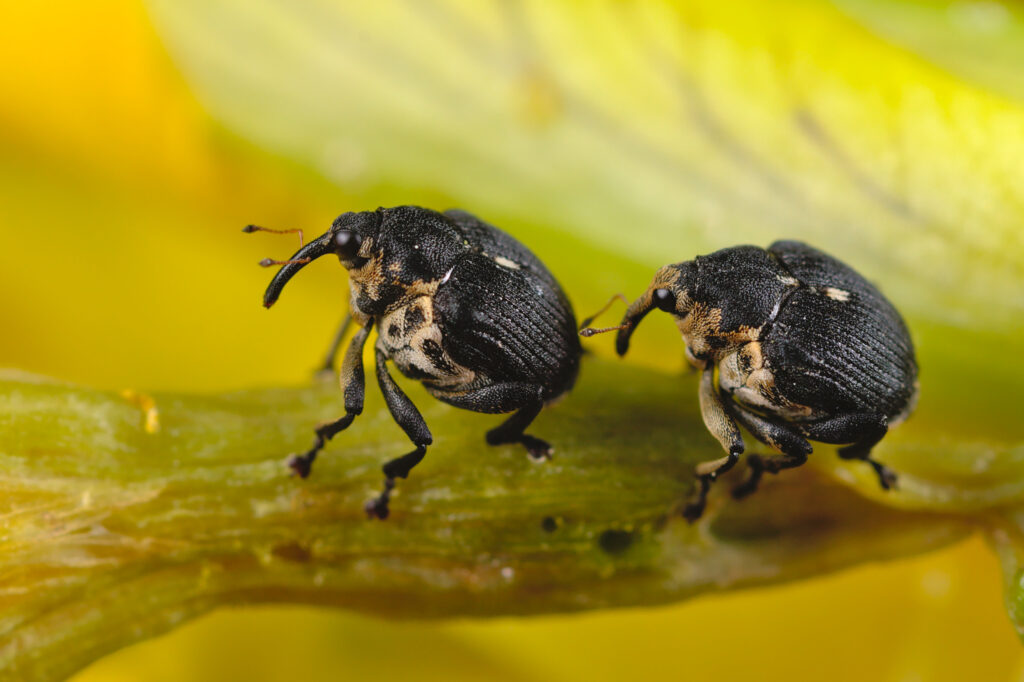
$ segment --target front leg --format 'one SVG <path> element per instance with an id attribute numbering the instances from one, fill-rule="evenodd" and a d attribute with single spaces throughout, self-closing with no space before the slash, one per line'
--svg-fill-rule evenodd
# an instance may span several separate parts
<path id="1" fill-rule="evenodd" d="M 714 365 L 708 365 L 702 371 L 699 394 L 702 417 L 707 429 L 721 444 L 728 454 L 724 457 L 699 463 L 695 467 L 699 488 L 695 499 L 686 505 L 682 515 L 692 523 L 702 515 L 706 506 L 706 499 L 711 485 L 719 476 L 732 468 L 744 450 L 744 444 L 741 433 L 736 423 L 724 405 L 721 397 L 714 384 Z"/>
<path id="2" fill-rule="evenodd" d="M 378 346 L 376 350 L 376 375 L 385 401 L 392 416 L 416 447 L 413 451 L 387 462 L 383 467 L 385 478 L 384 487 L 380 495 L 367 503 L 364 509 L 371 518 L 387 519 L 389 513 L 389 500 L 395 485 L 395 478 L 406 478 L 410 472 L 425 456 L 426 446 L 432 444 L 432 435 L 417 408 L 393 380 L 388 371 L 386 353 Z"/>
<path id="3" fill-rule="evenodd" d="M 374 323 L 370 319 L 354 336 L 347 349 L 343 362 L 340 381 L 344 394 L 346 414 L 337 420 L 319 425 L 315 431 L 316 436 L 313 446 L 306 452 L 301 455 L 294 455 L 288 459 L 288 463 L 292 470 L 302 478 L 308 477 L 313 463 L 319 452 L 333 436 L 348 427 L 357 415 L 362 412 L 365 392 L 365 380 L 362 361 L 363 348 Z"/>

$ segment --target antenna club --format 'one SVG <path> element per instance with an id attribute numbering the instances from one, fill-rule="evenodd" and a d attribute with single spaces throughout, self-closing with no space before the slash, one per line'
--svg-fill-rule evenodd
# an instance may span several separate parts
<path id="1" fill-rule="evenodd" d="M 600 328 L 582 327 L 578 333 L 584 337 L 590 337 L 595 335 L 628 328 L 630 324 L 622 324 L 616 326 Z"/>

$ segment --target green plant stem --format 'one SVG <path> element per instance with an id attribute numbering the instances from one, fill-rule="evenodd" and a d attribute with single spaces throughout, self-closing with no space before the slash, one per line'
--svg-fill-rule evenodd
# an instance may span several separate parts
<path id="1" fill-rule="evenodd" d="M 796 579 L 865 561 L 923 552 L 965 536 L 970 522 L 945 513 L 894 509 L 872 501 L 813 465 L 766 480 L 760 493 L 742 502 L 729 501 L 724 489 L 743 476 L 742 467 L 719 485 L 704 520 L 691 526 L 677 516 L 680 505 L 691 492 L 693 463 L 720 455 L 700 422 L 692 377 L 667 376 L 590 358 L 573 398 L 544 412 L 530 431 L 551 440 L 556 449 L 554 461 L 536 465 L 519 446 L 486 447 L 482 433 L 500 419 L 456 410 L 429 399 L 415 384 L 409 389 L 436 438 L 423 463 L 399 487 L 387 522 L 366 520 L 362 505 L 381 485 L 380 464 L 410 447 L 371 386 L 365 414 L 330 444 L 307 481 L 289 477 L 285 456 L 308 446 L 315 422 L 337 416 L 342 398 L 335 385 L 255 390 L 212 396 L 154 394 L 160 430 L 147 433 L 143 409 L 119 393 L 27 381 L 0 381 L 0 679 L 59 680 L 110 651 L 152 636 L 221 605 L 272 602 L 329 605 L 389 616 L 420 618 L 542 613 L 671 602 L 706 591 Z"/>

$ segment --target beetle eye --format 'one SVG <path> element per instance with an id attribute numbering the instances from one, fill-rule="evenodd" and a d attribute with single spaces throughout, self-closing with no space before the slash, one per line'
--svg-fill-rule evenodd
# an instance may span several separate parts
<path id="1" fill-rule="evenodd" d="M 334 237 L 335 247 L 335 253 L 344 260 L 351 260 L 356 257 L 362 243 L 362 238 L 359 234 L 349 230 L 339 230 Z"/>
<path id="2" fill-rule="evenodd" d="M 669 289 L 663 288 L 658 288 L 653 293 L 653 299 L 655 307 L 666 312 L 675 312 L 676 298 L 674 294 Z"/>

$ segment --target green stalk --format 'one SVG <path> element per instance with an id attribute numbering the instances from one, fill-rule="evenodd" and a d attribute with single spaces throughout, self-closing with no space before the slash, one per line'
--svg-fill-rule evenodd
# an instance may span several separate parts
<path id="1" fill-rule="evenodd" d="M 758 494 L 739 504 L 719 490 L 701 524 L 689 525 L 678 516 L 679 506 L 691 492 L 693 463 L 719 454 L 699 420 L 692 377 L 672 377 L 591 359 L 572 399 L 543 413 L 531 430 L 554 442 L 555 460 L 535 465 L 519 447 L 487 447 L 481 436 L 498 419 L 456 410 L 429 399 L 416 385 L 409 390 L 435 433 L 435 445 L 409 479 L 400 483 L 387 522 L 366 520 L 362 505 L 381 485 L 380 464 L 410 448 L 373 389 L 365 412 L 348 431 L 335 438 L 306 481 L 289 477 L 285 456 L 308 445 L 314 423 L 337 415 L 342 398 L 335 385 L 254 390 L 210 396 L 154 394 L 159 426 L 154 433 L 140 404 L 118 393 L 21 380 L 0 383 L 0 679 L 60 680 L 108 652 L 160 633 L 221 605 L 279 602 L 327 605 L 394 617 L 422 618 L 544 613 L 669 602 L 707 591 L 796 579 L 865 561 L 923 552 L 963 537 L 971 527 L 955 517 L 931 512 L 894 510 L 872 502 L 813 467 L 768 480 Z M 718 487 L 739 481 L 740 471 Z"/>

